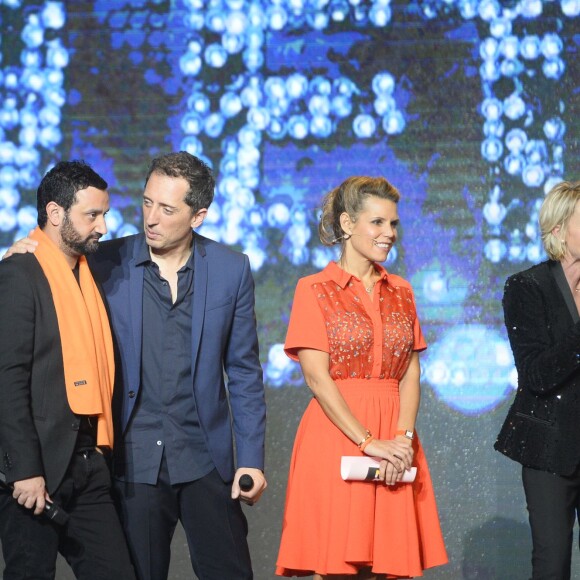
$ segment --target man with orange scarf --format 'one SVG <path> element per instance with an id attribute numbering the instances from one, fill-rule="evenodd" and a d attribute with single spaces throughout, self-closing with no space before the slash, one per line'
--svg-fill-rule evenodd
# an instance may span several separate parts
<path id="1" fill-rule="evenodd" d="M 109 208 L 107 183 L 82 161 L 60 162 L 45 175 L 37 191 L 38 227 L 31 236 L 38 244 L 35 254 L 16 255 L 0 263 L 0 476 L 3 484 L 0 494 L 0 536 L 6 567 L 3 578 L 54 578 L 57 552 L 61 552 L 73 569 L 78 579 L 135 578 L 123 534 L 110 493 L 110 477 L 104 455 L 113 445 L 111 403 L 114 375 L 114 359 L 111 332 L 103 300 L 90 272 L 85 255 L 95 251 L 100 237 L 106 233 L 105 215 Z M 56 507 L 69 514 L 68 523 L 60 526 L 44 516 Z"/>

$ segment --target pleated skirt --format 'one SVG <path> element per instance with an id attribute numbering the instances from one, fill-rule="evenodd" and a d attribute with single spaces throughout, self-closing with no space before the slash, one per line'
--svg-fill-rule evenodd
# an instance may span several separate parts
<path id="1" fill-rule="evenodd" d="M 434 493 L 426 459 L 419 438 L 414 439 L 414 465 L 418 468 L 415 482 L 387 486 L 377 482 L 342 481 L 340 470 L 341 456 L 363 456 L 358 448 L 327 418 L 317 401 L 313 398 L 304 413 L 297 432 L 290 466 L 281 542 L 275 573 L 282 576 L 306 576 L 314 574 L 356 574 L 360 568 L 371 567 L 374 573 L 400 578 L 420 577 L 424 569 L 447 563 L 447 557 L 441 532 Z M 353 413 L 374 436 L 381 439 L 394 439 L 399 412 L 399 397 L 398 382 L 394 380 L 347 379 L 336 383 Z"/>

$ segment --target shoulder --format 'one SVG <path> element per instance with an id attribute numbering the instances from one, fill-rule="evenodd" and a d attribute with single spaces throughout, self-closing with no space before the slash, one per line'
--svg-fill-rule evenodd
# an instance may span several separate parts
<path id="1" fill-rule="evenodd" d="M 29 300 L 34 294 L 40 299 L 52 299 L 49 283 L 39 262 L 31 252 L 24 254 L 17 254 L 5 259 L 0 262 L 0 295 L 3 297 L 1 302 L 3 307 L 7 307 L 7 305 Z"/>
<path id="2" fill-rule="evenodd" d="M 237 251 L 222 243 L 210 239 L 199 234 L 195 233 L 195 242 L 201 252 L 206 254 L 209 258 L 218 257 L 236 262 L 237 261 L 244 262 L 247 258 L 247 256 L 241 252 Z"/>
<path id="3" fill-rule="evenodd" d="M 106 259 L 116 254 L 122 253 L 132 249 L 138 241 L 143 239 L 143 234 L 137 234 L 129 236 L 123 237 L 100 242 L 98 251 L 95 254 L 91 255 L 91 259 L 98 262 L 103 259 Z"/>
<path id="4" fill-rule="evenodd" d="M 404 288 L 409 290 L 413 290 L 411 284 L 405 279 L 395 274 L 388 273 L 388 284 L 396 288 Z"/>
<path id="5" fill-rule="evenodd" d="M 223 278 L 223 274 L 227 271 L 229 279 L 240 277 L 245 279 L 251 274 L 248 256 L 225 245 L 195 233 L 196 255 L 196 260 L 200 258 L 207 263 L 210 274 L 212 273 Z"/>
<path id="6" fill-rule="evenodd" d="M 10 257 L 0 261 L 0 279 L 6 282 L 9 277 L 11 280 L 23 278 L 26 279 L 27 276 L 39 275 L 43 276 L 43 271 L 38 261 L 32 253 L 27 253 L 23 254 L 15 254 Z"/>
<path id="7" fill-rule="evenodd" d="M 319 272 L 299 278 L 296 285 L 296 294 L 299 294 L 310 291 L 312 289 L 316 289 L 320 284 L 324 284 L 332 282 L 332 280 L 327 274 L 324 269 L 323 271 Z"/>
<path id="8" fill-rule="evenodd" d="M 515 273 L 507 278 L 505 284 L 505 290 L 515 289 L 519 287 L 530 286 L 542 286 L 546 284 L 546 282 L 552 280 L 550 269 L 555 266 L 556 263 L 551 261 L 546 261 L 533 266 L 525 270 Z"/>

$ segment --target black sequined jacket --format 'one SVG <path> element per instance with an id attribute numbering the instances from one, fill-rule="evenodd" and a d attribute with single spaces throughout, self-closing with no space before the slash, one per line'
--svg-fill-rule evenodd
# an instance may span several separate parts
<path id="1" fill-rule="evenodd" d="M 496 450 L 526 466 L 564 475 L 571 475 L 580 463 L 580 322 L 575 322 L 569 309 L 574 307 L 572 292 L 566 284 L 562 292 L 557 282 L 557 276 L 564 276 L 559 262 L 547 261 L 512 276 L 506 281 L 503 300 L 504 318 L 518 374 L 518 387 L 516 396 L 494 446 Z"/>

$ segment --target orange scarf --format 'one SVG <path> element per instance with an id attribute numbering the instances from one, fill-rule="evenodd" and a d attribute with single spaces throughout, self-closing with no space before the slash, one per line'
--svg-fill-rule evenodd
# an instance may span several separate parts
<path id="1" fill-rule="evenodd" d="M 70 267 L 61 251 L 44 232 L 37 227 L 30 237 L 39 242 L 34 254 L 41 266 L 50 286 L 56 312 L 62 348 L 65 382 L 69 406 L 75 414 L 98 416 L 97 445 L 113 447 L 113 431 L 111 405 L 114 380 L 114 361 L 112 337 L 107 315 L 101 296 L 90 271 L 85 256 L 78 259 L 80 284 L 78 284 Z"/>

